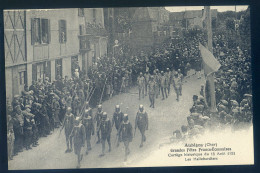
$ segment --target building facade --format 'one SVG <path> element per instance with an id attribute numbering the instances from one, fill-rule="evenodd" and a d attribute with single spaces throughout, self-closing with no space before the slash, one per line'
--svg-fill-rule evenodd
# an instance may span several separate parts
<path id="1" fill-rule="evenodd" d="M 195 28 L 203 28 L 204 26 L 203 21 L 205 17 L 204 14 L 204 9 L 200 10 L 195 10 L 179 12 L 171 12 L 169 16 L 169 18 L 170 24 L 174 26 L 174 28 L 192 29 Z M 217 18 L 217 11 L 216 9 L 212 9 L 211 12 L 212 22 L 216 22 Z"/>
<path id="2" fill-rule="evenodd" d="M 4 11 L 4 27 L 5 49 L 5 62 L 6 84 L 6 90 L 7 98 L 11 98 L 15 95 L 20 95 L 23 90 L 31 85 L 35 81 L 44 80 L 47 76 L 52 81 L 53 81 L 60 77 L 64 78 L 65 76 L 72 77 L 76 68 L 87 72 L 88 67 L 92 65 L 92 59 L 98 57 L 105 55 L 107 50 L 106 45 L 106 37 L 102 38 L 98 35 L 105 32 L 95 27 L 90 27 L 89 22 L 96 23 L 102 27 L 99 28 L 104 28 L 103 9 L 78 9 L 62 9 L 40 10 L 12 10 Z"/>
<path id="3" fill-rule="evenodd" d="M 90 66 L 99 58 L 101 58 L 107 55 L 108 35 L 108 33 L 105 28 L 104 19 L 104 9 L 102 8 L 81 8 L 79 9 L 80 31 L 79 37 L 80 43 L 80 53 L 82 57 L 83 62 L 82 60 L 83 67 L 82 69 L 84 73 L 88 72 Z"/>
<path id="4" fill-rule="evenodd" d="M 147 52 L 151 51 L 154 47 L 155 46 L 160 45 L 166 38 L 170 36 L 170 33 L 172 28 L 168 26 L 169 18 L 169 11 L 162 7 L 146 7 L 144 8 L 139 8 L 135 10 L 132 21 L 131 47 L 137 51 L 138 52 L 142 51 Z"/>

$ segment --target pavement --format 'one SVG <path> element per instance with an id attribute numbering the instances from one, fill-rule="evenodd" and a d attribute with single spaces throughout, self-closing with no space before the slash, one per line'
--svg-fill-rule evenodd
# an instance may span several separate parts
<path id="1" fill-rule="evenodd" d="M 116 104 L 120 104 L 122 112 L 127 113 L 134 129 L 135 118 L 140 104 L 143 104 L 145 110 L 148 114 L 149 120 L 149 128 L 146 132 L 146 141 L 143 147 L 139 148 L 141 137 L 140 133 L 137 128 L 133 141 L 130 144 L 130 154 L 127 161 L 124 163 L 124 146 L 121 142 L 119 147 L 116 147 L 116 131 L 115 126 L 112 131 L 111 138 L 112 151 L 108 153 L 108 147 L 106 143 L 106 151 L 105 156 L 100 158 L 98 154 L 101 154 L 101 144 L 96 144 L 97 138 L 93 135 L 91 141 L 92 149 L 87 156 L 85 153 L 86 149 L 86 145 L 82 152 L 84 154 L 83 159 L 81 162 L 81 168 L 91 168 L 126 167 L 136 167 L 140 165 L 137 163 L 144 162 L 149 156 L 149 161 L 151 161 L 151 156 L 150 158 L 152 152 L 159 150 L 159 144 L 168 139 L 172 134 L 172 132 L 178 129 L 183 125 L 187 125 L 186 117 L 189 115 L 189 110 L 192 105 L 192 96 L 195 94 L 199 94 L 200 86 L 204 81 L 201 79 L 197 79 L 197 76 L 191 76 L 183 85 L 182 95 L 179 102 L 176 101 L 176 95 L 171 85 L 171 94 L 166 100 L 161 100 L 161 95 L 155 101 L 155 108 L 150 108 L 149 96 L 147 96 L 139 101 L 137 87 L 133 88 L 127 93 L 117 95 L 103 103 L 103 110 L 107 112 L 111 121 Z M 9 170 L 41 169 L 75 169 L 77 165 L 77 157 L 73 152 L 69 153 L 65 153 L 66 148 L 66 144 L 64 130 L 60 136 L 60 130 L 56 129 L 53 133 L 47 137 L 38 139 L 39 146 L 27 151 L 20 153 L 7 163 Z M 157 158 L 154 157 L 153 161 L 156 162 Z M 95 108 L 93 113 L 96 112 Z"/>

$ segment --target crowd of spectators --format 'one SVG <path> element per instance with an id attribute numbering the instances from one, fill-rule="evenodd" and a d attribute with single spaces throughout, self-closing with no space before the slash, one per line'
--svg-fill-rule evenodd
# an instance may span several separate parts
<path id="1" fill-rule="evenodd" d="M 67 107 L 71 107 L 73 114 L 77 116 L 81 114 L 86 101 L 93 107 L 99 104 L 117 94 L 128 91 L 134 85 L 140 72 L 147 72 L 151 74 L 156 68 L 160 71 L 164 71 L 168 68 L 172 71 L 177 71 L 179 68 L 184 76 L 192 69 L 198 72 L 202 69 L 202 62 L 198 47 L 199 43 L 206 44 L 207 37 L 204 31 L 197 29 L 195 30 L 183 31 L 182 35 L 167 39 L 163 44 L 161 48 L 157 48 L 152 52 L 147 54 L 142 52 L 140 55 L 131 55 L 130 49 L 125 45 L 119 47 L 115 54 L 98 58 L 93 64 L 86 75 L 80 69 L 76 69 L 71 79 L 58 77 L 56 81 L 51 82 L 47 77 L 34 82 L 29 88 L 25 88 L 21 95 L 16 95 L 12 101 L 7 102 L 8 151 L 9 159 L 24 149 L 30 149 L 38 145 L 37 141 L 41 137 L 45 137 L 50 134 L 56 128 L 58 128 L 63 120 Z M 198 133 L 211 121 L 214 114 L 214 120 L 222 124 L 235 124 L 241 122 L 252 122 L 252 95 L 251 62 L 250 48 L 240 47 L 235 38 L 231 38 L 225 34 L 219 35 L 213 34 L 213 53 L 220 63 L 222 67 L 215 74 L 216 99 L 217 105 L 217 112 L 213 113 L 209 110 L 206 100 L 207 87 L 202 87 L 202 91 L 199 96 L 193 96 L 194 104 L 190 110 L 191 114 L 188 118 L 188 126 L 182 126 L 183 134 L 187 134 L 188 130 L 192 134 Z"/>

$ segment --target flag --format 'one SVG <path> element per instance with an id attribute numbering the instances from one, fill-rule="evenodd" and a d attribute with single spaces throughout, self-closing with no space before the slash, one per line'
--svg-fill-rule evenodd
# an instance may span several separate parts
<path id="1" fill-rule="evenodd" d="M 212 53 L 206 48 L 201 44 L 199 42 L 199 50 L 200 50 L 204 65 L 204 73 L 206 76 L 210 74 L 211 73 L 218 71 L 218 69 L 219 69 L 221 65 L 220 64 L 216 59 Z"/>

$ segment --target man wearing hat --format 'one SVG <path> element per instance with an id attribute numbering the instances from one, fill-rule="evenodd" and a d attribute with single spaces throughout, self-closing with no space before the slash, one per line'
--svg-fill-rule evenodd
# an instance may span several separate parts
<path id="1" fill-rule="evenodd" d="M 147 70 L 144 75 L 145 83 L 145 96 L 147 96 L 147 91 L 149 82 L 149 78 L 150 76 Z"/>
<path id="2" fill-rule="evenodd" d="M 72 111 L 71 107 L 67 107 L 66 113 L 64 119 L 61 130 L 60 129 L 60 133 L 65 126 L 65 136 L 66 138 L 67 150 L 64 152 L 67 153 L 72 151 L 72 142 L 70 138 L 69 137 L 72 131 L 74 124 L 74 115 L 71 113 Z"/>
<path id="3" fill-rule="evenodd" d="M 238 123 L 242 121 L 242 118 L 240 110 L 237 108 L 232 110 L 231 109 L 231 114 L 233 117 L 233 123 L 237 125 Z"/>
<path id="4" fill-rule="evenodd" d="M 190 116 L 188 117 L 187 118 L 189 128 L 189 132 L 187 133 L 189 133 L 189 137 L 192 137 L 200 135 L 203 131 L 203 127 L 199 125 L 195 125 L 193 118 L 191 118 Z"/>
<path id="5" fill-rule="evenodd" d="M 146 140 L 145 131 L 148 130 L 148 115 L 146 111 L 144 109 L 143 105 L 140 105 L 139 107 L 139 111 L 137 113 L 135 121 L 135 132 L 137 127 L 139 128 L 137 129 L 139 129 L 142 136 L 141 141 L 140 148 L 143 147 L 143 142 L 147 141 Z"/>
<path id="6" fill-rule="evenodd" d="M 36 123 L 35 119 L 33 119 L 31 120 L 32 126 L 32 147 L 35 147 L 39 145 L 38 143 L 39 135 L 38 125 Z"/>
<path id="7" fill-rule="evenodd" d="M 165 73 L 166 79 L 166 86 L 168 93 L 169 96 L 170 92 L 170 86 L 172 78 L 172 74 L 169 68 L 165 69 L 168 71 Z"/>
<path id="8" fill-rule="evenodd" d="M 102 105 L 98 105 L 97 110 L 97 112 L 94 118 L 94 122 L 96 122 L 96 129 L 99 129 L 100 124 L 102 117 L 103 114 Z M 97 133 L 98 139 L 97 144 L 101 143 L 100 142 L 100 133 L 98 130 Z"/>
<path id="9" fill-rule="evenodd" d="M 13 125 L 14 122 L 12 116 L 8 114 L 7 117 L 7 140 L 8 156 L 8 160 L 12 160 L 13 159 L 14 143 L 15 139 Z"/>
<path id="10" fill-rule="evenodd" d="M 32 129 L 33 124 L 32 120 L 34 119 L 34 115 L 30 113 L 31 109 L 30 110 L 30 106 L 27 105 L 25 110 L 23 111 L 24 119 L 24 124 L 23 128 L 24 136 L 24 141 L 26 150 L 27 150 L 31 149 L 30 144 L 31 146 L 33 134 Z"/>
<path id="11" fill-rule="evenodd" d="M 115 123 L 115 127 L 117 131 L 118 132 L 120 125 L 123 120 L 123 115 L 124 115 L 122 111 L 121 113 L 120 106 L 118 105 L 116 105 L 114 115 L 113 113 L 112 124 L 112 129 Z M 121 140 L 118 140 L 117 143 L 117 148 L 119 145 L 119 141 Z"/>
<path id="12" fill-rule="evenodd" d="M 201 86 L 200 95 L 204 97 L 204 85 L 202 84 Z"/>
<path id="13" fill-rule="evenodd" d="M 80 104 L 81 106 L 80 100 L 77 93 L 76 92 L 75 90 L 75 94 L 73 98 L 72 99 L 72 107 L 73 113 L 75 116 L 79 116 L 80 110 L 81 110 L 80 107 L 81 109 Z"/>
<path id="14" fill-rule="evenodd" d="M 182 74 L 180 69 L 178 69 L 178 73 L 179 83 L 178 81 L 179 89 L 179 93 L 181 97 L 182 94 L 182 84 L 183 78 L 183 74 Z"/>
<path id="15" fill-rule="evenodd" d="M 143 99 L 144 97 L 144 93 L 145 81 L 145 77 L 144 79 L 143 75 L 141 71 L 140 74 L 137 79 L 139 92 L 139 101 L 141 98 L 141 94 Z"/>
<path id="16" fill-rule="evenodd" d="M 84 147 L 86 134 L 85 133 L 85 128 L 80 121 L 80 117 L 76 117 L 75 121 L 74 122 L 75 125 L 74 126 L 72 130 L 70 136 L 70 140 L 72 141 L 73 139 L 74 151 L 74 152 L 77 156 L 78 164 L 77 163 L 77 168 L 80 168 L 80 161 L 82 160 L 83 156 L 83 154 L 81 154 L 81 148 Z"/>
<path id="17" fill-rule="evenodd" d="M 24 116 L 21 110 L 20 105 L 17 105 L 14 109 L 13 119 L 14 133 L 15 137 L 14 148 L 14 154 L 18 154 L 17 153 L 22 151 L 24 140 L 24 134 L 23 130 L 24 124 Z"/>
<path id="18" fill-rule="evenodd" d="M 89 105 L 89 102 L 87 100 L 85 103 L 85 110 L 88 111 L 88 116 L 89 114 L 92 118 L 93 120 L 93 114 L 92 109 Z"/>
<path id="19" fill-rule="evenodd" d="M 178 72 L 175 72 L 175 74 L 173 80 L 173 86 L 175 90 L 177 98 L 175 99 L 178 101 L 179 101 L 179 97 L 181 94 L 180 95 L 181 91 L 181 79 L 179 75 L 178 76 Z"/>
<path id="20" fill-rule="evenodd" d="M 157 71 L 155 68 L 153 75 L 154 76 L 154 80 L 156 87 L 155 92 L 155 96 L 157 99 L 159 94 L 160 96 L 160 86 L 159 77 L 157 73 Z"/>
<path id="21" fill-rule="evenodd" d="M 156 84 L 154 80 L 154 77 L 152 76 L 150 77 L 149 88 L 149 98 L 151 105 L 150 103 L 150 107 L 154 108 L 155 98 L 156 88 Z"/>
<path id="22" fill-rule="evenodd" d="M 79 79 L 79 70 L 77 69 L 75 69 L 74 76 L 76 79 Z"/>
<path id="23" fill-rule="evenodd" d="M 117 138 L 121 138 L 124 143 L 125 149 L 125 157 L 124 161 L 128 160 L 127 159 L 127 155 L 129 155 L 130 151 L 129 147 L 129 143 L 132 142 L 133 135 L 132 130 L 132 126 L 128 119 L 128 114 L 124 114 L 122 123 L 121 124 L 118 132 L 118 136 L 120 136 Z"/>
<path id="24" fill-rule="evenodd" d="M 59 97 L 56 95 L 53 96 L 52 105 L 52 110 L 54 121 L 54 127 L 57 128 L 59 127 L 60 123 L 59 115 L 60 111 Z"/>
<path id="25" fill-rule="evenodd" d="M 91 118 L 89 110 L 85 110 L 83 117 L 83 121 L 82 121 L 84 126 L 85 126 L 86 137 L 87 145 L 87 149 L 86 153 L 87 155 L 89 150 L 90 152 L 91 148 L 91 144 L 90 142 L 91 138 L 91 135 L 94 135 L 94 125 L 92 117 Z"/>
<path id="26" fill-rule="evenodd" d="M 31 111 L 32 114 L 36 116 L 34 117 L 35 123 L 35 129 L 37 129 L 38 133 L 36 133 L 40 135 L 43 136 L 44 126 L 43 117 L 40 111 L 40 109 L 42 105 L 39 103 L 34 103 Z"/>
<path id="27" fill-rule="evenodd" d="M 20 105 L 19 98 L 21 97 L 19 95 L 15 95 L 13 101 L 12 102 L 12 106 L 15 111 L 15 107 L 18 105 Z"/>
<path id="28" fill-rule="evenodd" d="M 99 128 L 98 127 L 97 133 L 99 133 L 100 131 L 101 135 L 102 151 L 102 152 L 99 156 L 101 157 L 105 155 L 105 143 L 107 140 L 109 147 L 109 153 L 111 150 L 111 144 L 110 139 L 112 128 L 110 119 L 107 117 L 107 113 L 105 112 L 103 112 L 102 117 Z"/>
<path id="29" fill-rule="evenodd" d="M 162 96 L 163 97 L 162 100 L 166 99 L 164 98 L 166 97 L 167 99 L 168 95 L 167 97 L 166 86 L 167 88 L 166 76 L 165 76 L 163 71 L 161 71 L 161 76 L 160 81 Z"/>

